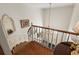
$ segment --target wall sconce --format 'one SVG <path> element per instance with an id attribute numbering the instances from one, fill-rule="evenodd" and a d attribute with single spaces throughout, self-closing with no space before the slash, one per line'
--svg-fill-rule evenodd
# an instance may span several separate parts
<path id="1" fill-rule="evenodd" d="M 75 26 L 73 30 L 74 30 L 75 33 L 79 33 L 79 21 L 78 21 Z"/>

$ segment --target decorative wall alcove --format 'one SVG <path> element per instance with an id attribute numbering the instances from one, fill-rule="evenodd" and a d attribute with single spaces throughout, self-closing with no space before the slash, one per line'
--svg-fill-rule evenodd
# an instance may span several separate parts
<path id="1" fill-rule="evenodd" d="M 5 13 L 2 17 L 2 26 L 4 31 L 6 35 L 8 35 L 12 34 L 15 30 L 14 22 L 13 19 L 6 14 Z"/>

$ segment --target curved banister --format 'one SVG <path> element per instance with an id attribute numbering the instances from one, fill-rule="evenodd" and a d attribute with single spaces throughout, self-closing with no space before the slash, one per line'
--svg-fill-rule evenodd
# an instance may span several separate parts
<path id="1" fill-rule="evenodd" d="M 68 31 L 56 29 L 54 29 L 46 27 L 34 25 L 31 26 L 36 27 L 46 29 L 52 30 L 65 33 L 76 35 L 79 35 L 79 33 L 76 33 Z M 30 28 L 29 29 L 30 31 Z"/>
<path id="2" fill-rule="evenodd" d="M 27 32 L 29 32 L 31 28 L 32 27 L 30 27 Z"/>

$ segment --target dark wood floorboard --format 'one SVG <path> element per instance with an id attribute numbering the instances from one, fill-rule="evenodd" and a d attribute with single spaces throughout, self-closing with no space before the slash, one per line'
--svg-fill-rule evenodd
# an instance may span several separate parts
<path id="1" fill-rule="evenodd" d="M 28 43 L 23 45 L 22 44 L 17 46 L 13 49 L 14 51 L 14 53 L 12 54 L 17 55 L 52 55 L 53 53 L 53 49 L 51 49 L 44 47 L 40 44 L 34 41 L 32 41 Z"/>
<path id="2" fill-rule="evenodd" d="M 0 55 L 4 55 L 3 51 L 0 45 Z"/>

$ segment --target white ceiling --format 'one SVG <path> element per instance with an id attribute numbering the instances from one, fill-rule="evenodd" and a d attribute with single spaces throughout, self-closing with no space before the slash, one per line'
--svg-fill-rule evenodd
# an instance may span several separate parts
<path id="1" fill-rule="evenodd" d="M 49 8 L 50 4 L 49 6 L 49 3 L 28 3 L 27 5 L 31 7 L 42 8 Z M 71 3 L 53 3 L 52 2 L 51 7 L 61 7 L 75 5 Z"/>
<path id="2" fill-rule="evenodd" d="M 0 6 L 26 6 L 38 8 L 49 8 L 50 7 L 49 3 L 4 3 L 0 4 Z M 75 5 L 71 3 L 53 3 L 52 2 L 51 7 L 61 7 Z"/>

